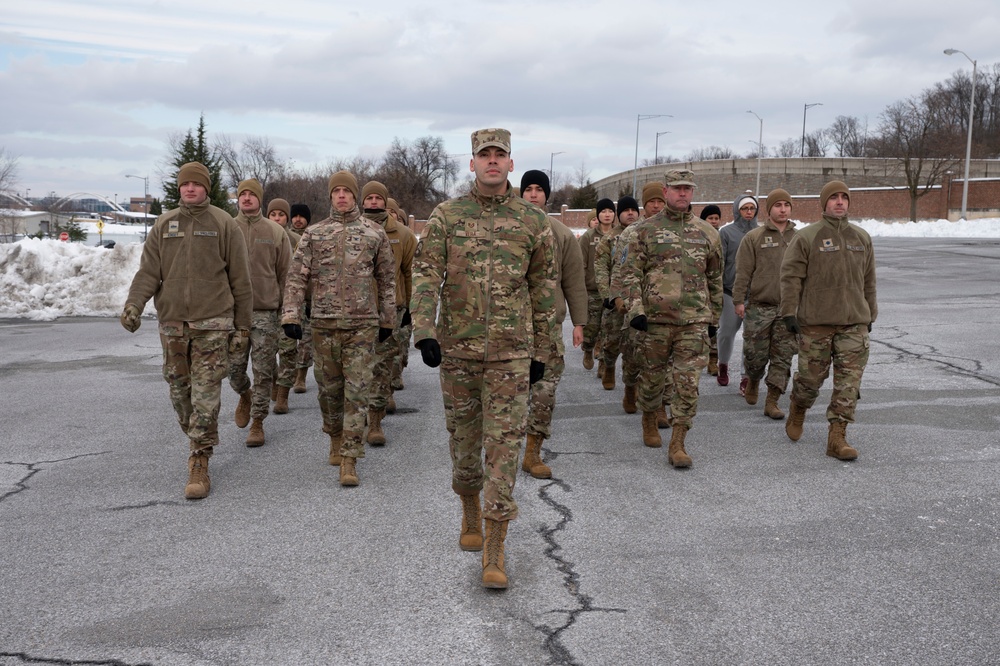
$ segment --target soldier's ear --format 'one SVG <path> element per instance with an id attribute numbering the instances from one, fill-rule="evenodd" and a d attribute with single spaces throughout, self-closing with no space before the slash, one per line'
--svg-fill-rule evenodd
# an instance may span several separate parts
<path id="1" fill-rule="evenodd" d="M 469 166 L 470 172 L 475 172 L 474 159 L 470 159 L 470 164 Z"/>
<path id="2" fill-rule="evenodd" d="M 510 160 L 509 171 L 511 174 L 514 170 L 514 163 L 513 159 Z"/>

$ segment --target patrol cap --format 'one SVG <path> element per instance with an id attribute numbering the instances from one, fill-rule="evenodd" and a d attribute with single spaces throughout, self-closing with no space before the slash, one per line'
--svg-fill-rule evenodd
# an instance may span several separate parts
<path id="1" fill-rule="evenodd" d="M 681 170 L 673 169 L 666 172 L 664 179 L 664 182 L 667 187 L 673 186 L 688 185 L 692 187 L 697 187 L 694 181 L 694 173 L 689 170 Z"/>
<path id="2" fill-rule="evenodd" d="M 471 134 L 472 154 L 474 155 L 484 148 L 491 147 L 497 147 L 502 149 L 509 153 L 511 152 L 511 136 L 509 130 L 498 128 L 488 128 L 475 131 Z"/>

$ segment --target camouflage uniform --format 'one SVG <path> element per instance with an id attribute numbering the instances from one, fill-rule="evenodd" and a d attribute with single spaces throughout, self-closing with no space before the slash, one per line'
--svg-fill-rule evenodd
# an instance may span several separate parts
<path id="1" fill-rule="evenodd" d="M 600 226 L 598 225 L 588 230 L 580 237 L 579 242 L 583 256 L 585 275 L 585 283 L 588 295 L 588 319 L 584 329 L 584 340 L 582 344 L 582 352 L 592 351 L 598 341 L 604 309 L 597 282 L 595 267 L 595 259 L 597 247 L 604 235 L 600 230 Z M 612 230 L 617 228 L 612 226 Z"/>
<path id="2" fill-rule="evenodd" d="M 670 405 L 674 425 L 690 429 L 697 409 L 699 375 L 707 364 L 708 335 L 706 327 L 717 323 L 722 307 L 722 266 L 721 245 L 718 234 L 713 228 L 688 212 L 680 213 L 666 209 L 638 225 L 621 259 L 623 289 L 626 295 L 627 317 L 629 321 L 640 315 L 647 316 L 648 328 L 645 344 L 646 362 L 639 376 L 638 405 L 643 412 L 654 412 L 663 402 L 665 375 L 672 371 L 674 391 Z"/>
<path id="3" fill-rule="evenodd" d="M 875 262 L 871 239 L 867 232 L 849 222 L 848 218 L 824 214 L 823 219 L 798 231 L 786 250 L 781 269 L 781 317 L 795 316 L 801 328 L 798 351 L 798 367 L 793 382 L 791 400 L 807 410 L 813 405 L 832 365 L 834 374 L 832 398 L 826 413 L 827 421 L 853 423 L 862 377 L 869 355 L 868 327 L 877 317 Z"/>
<path id="4" fill-rule="evenodd" d="M 229 214 L 206 201 L 200 204 L 181 206 L 160 216 L 152 227 L 144 245 L 139 269 L 133 279 L 126 302 L 142 311 L 149 299 L 153 298 L 160 322 L 159 329 L 163 355 L 163 377 L 169 384 L 171 401 L 180 426 L 189 438 L 191 450 L 209 453 L 218 442 L 218 419 L 221 397 L 221 383 L 226 375 L 228 359 L 227 342 L 234 327 L 247 331 L 251 328 L 252 289 L 246 244 L 237 224 Z"/>
<path id="5" fill-rule="evenodd" d="M 279 329 L 278 334 L 278 361 L 275 384 L 289 389 L 293 387 L 297 366 L 297 345 L 298 341 L 287 337 Z M 290 246 L 293 252 L 302 236 L 285 226 L 285 232 L 289 239 Z"/>
<path id="6" fill-rule="evenodd" d="M 459 495 L 475 495 L 484 490 L 483 516 L 489 520 L 508 521 L 518 516 L 513 494 L 519 450 L 525 429 L 530 359 L 547 362 L 556 347 L 552 338 L 556 273 L 552 230 L 543 211 L 515 195 L 509 183 L 504 195 L 482 195 L 475 183 L 468 194 L 437 205 L 424 228 L 413 262 L 413 294 L 411 305 L 415 340 L 435 339 L 439 342 L 443 359 L 440 374 L 453 467 L 452 489 Z"/>
<path id="7" fill-rule="evenodd" d="M 362 219 L 357 206 L 344 214 L 333 209 L 329 218 L 307 227 L 296 250 L 286 282 L 281 324 L 299 324 L 308 288 L 316 356 L 314 375 L 318 385 L 324 432 L 334 435 L 343 432 L 342 455 L 355 458 L 363 456 L 363 438 L 366 425 L 374 349 L 378 327 L 391 328 L 395 323 L 395 268 L 388 238 L 382 229 Z"/>
<path id="8" fill-rule="evenodd" d="M 609 298 L 613 300 L 620 299 L 614 312 L 618 314 L 620 342 L 620 349 L 622 357 L 622 374 L 623 384 L 628 387 L 636 386 L 643 363 L 645 338 L 646 334 L 631 327 L 625 315 L 625 296 L 622 280 L 622 261 L 629 243 L 644 220 L 638 220 L 627 227 L 618 235 L 610 258 L 611 272 L 609 279 Z M 668 373 L 666 377 L 664 391 L 666 401 L 672 393 L 672 383 Z"/>
<path id="9" fill-rule="evenodd" d="M 611 280 L 613 255 L 618 245 L 618 239 L 620 235 L 626 228 L 616 224 L 609 233 L 600 238 L 594 253 L 594 266 L 595 280 L 602 306 L 600 337 L 602 341 L 601 349 L 605 367 L 614 367 L 619 356 L 622 337 L 622 328 L 624 313 L 616 309 L 608 309 L 603 306 L 604 300 L 610 298 L 611 294 L 610 288 Z"/>
<path id="10" fill-rule="evenodd" d="M 784 253 L 796 230 L 793 222 L 788 222 L 784 232 L 779 231 L 772 220 L 768 219 L 765 225 L 752 230 L 744 236 L 737 251 L 733 297 L 735 303 L 746 303 L 743 331 L 743 368 L 752 383 L 759 381 L 767 370 L 766 385 L 784 394 L 790 375 L 791 361 L 797 350 L 798 343 L 794 334 L 789 331 L 779 314 L 780 292 L 780 270 Z"/>

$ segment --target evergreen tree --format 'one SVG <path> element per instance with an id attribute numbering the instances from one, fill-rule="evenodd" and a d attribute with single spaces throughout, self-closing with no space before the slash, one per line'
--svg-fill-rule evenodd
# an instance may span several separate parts
<path id="1" fill-rule="evenodd" d="M 569 204 L 572 209 L 587 209 L 595 207 L 599 199 L 596 188 L 588 181 L 585 185 L 581 187 L 571 196 Z"/>
<path id="2" fill-rule="evenodd" d="M 179 186 L 177 179 L 180 168 L 188 162 L 198 162 L 206 166 L 210 173 L 212 186 L 209 195 L 210 203 L 230 213 L 234 212 L 229 203 L 227 190 L 222 186 L 222 160 L 208 144 L 204 114 L 201 114 L 196 132 L 189 130 L 178 146 L 174 147 L 174 157 L 171 161 L 172 169 L 164 185 L 165 194 L 162 204 L 163 208 L 172 209 L 179 205 Z"/>
<path id="3" fill-rule="evenodd" d="M 162 202 L 158 199 L 154 198 L 151 203 L 149 209 L 149 213 L 152 215 L 159 216 L 163 211 Z"/>

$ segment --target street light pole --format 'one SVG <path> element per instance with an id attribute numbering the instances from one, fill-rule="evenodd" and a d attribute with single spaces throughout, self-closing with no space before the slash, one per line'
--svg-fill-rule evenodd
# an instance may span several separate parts
<path id="1" fill-rule="evenodd" d="M 660 136 L 665 134 L 672 133 L 669 131 L 664 131 L 656 133 L 656 138 L 654 152 L 654 164 L 659 164 L 658 159 L 658 140 Z"/>
<path id="2" fill-rule="evenodd" d="M 816 106 L 822 105 L 822 103 L 810 103 L 804 104 L 803 121 L 802 138 L 800 150 L 800 157 L 804 157 L 805 127 L 806 129 L 806 114 L 809 108 Z"/>
<path id="3" fill-rule="evenodd" d="M 748 110 L 747 113 L 754 115 L 759 120 L 760 126 L 758 145 L 757 168 L 756 186 L 754 194 L 759 197 L 760 187 L 761 159 L 763 151 L 762 140 L 762 135 L 763 119 L 752 110 Z"/>
<path id="4" fill-rule="evenodd" d="M 970 99 L 970 105 L 965 164 L 965 172 L 963 180 L 963 190 L 961 220 L 967 220 L 967 208 L 969 177 L 971 150 L 972 134 L 974 115 L 974 106 L 977 71 L 977 61 L 971 58 L 963 51 L 949 48 L 944 50 L 945 55 L 951 55 L 959 53 L 966 57 L 973 65 Z"/>
<path id="5" fill-rule="evenodd" d="M 674 116 L 667 114 L 637 114 L 635 148 L 635 156 L 633 174 L 633 183 L 632 196 L 636 197 L 637 177 L 637 160 L 638 152 L 639 130 L 639 125 L 641 121 L 655 118 L 666 117 L 672 118 Z"/>
<path id="6" fill-rule="evenodd" d="M 145 241 L 148 235 L 148 175 L 144 176 L 132 175 L 126 174 L 126 178 L 133 178 L 142 179 L 144 182 L 144 209 L 143 207 L 144 216 L 143 220 L 144 224 L 144 230 L 143 241 Z"/>
<path id="7" fill-rule="evenodd" d="M 567 151 L 560 151 L 556 152 L 552 152 L 550 155 L 550 169 L 549 171 L 550 187 L 554 186 L 554 172 L 553 170 L 554 156 L 565 153 Z"/>

